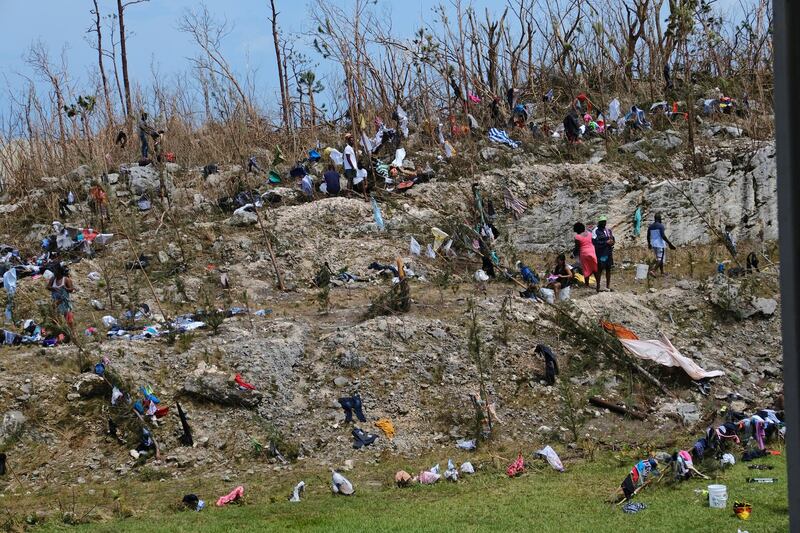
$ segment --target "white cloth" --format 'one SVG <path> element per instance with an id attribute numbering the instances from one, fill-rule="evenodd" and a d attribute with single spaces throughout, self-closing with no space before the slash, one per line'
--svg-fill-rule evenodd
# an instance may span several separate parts
<path id="1" fill-rule="evenodd" d="M 609 113 L 608 117 L 611 122 L 615 122 L 621 118 L 621 107 L 618 98 L 614 98 L 609 105 Z"/>
<path id="2" fill-rule="evenodd" d="M 292 496 L 289 501 L 292 502 L 300 502 L 300 493 L 304 491 L 305 485 L 304 481 L 300 481 L 294 488 L 293 491 Z"/>
<path id="3" fill-rule="evenodd" d="M 641 340 L 619 339 L 623 346 L 635 356 L 641 359 L 653 361 L 663 366 L 670 367 L 681 367 L 689 376 L 692 380 L 697 380 L 722 376 L 724 372 L 720 370 L 710 371 L 706 371 L 694 362 L 683 355 L 674 347 L 666 337 L 662 335 L 660 340 Z"/>
<path id="4" fill-rule="evenodd" d="M 12 296 L 15 294 L 17 287 L 17 276 L 16 271 L 14 267 L 10 267 L 3 275 L 3 281 L 4 287 L 8 295 Z"/>
<path id="5" fill-rule="evenodd" d="M 353 169 L 358 170 L 358 166 L 354 149 L 351 145 L 347 145 L 344 150 L 343 159 L 344 170 L 349 170 Z M 350 161 L 353 161 L 351 166 Z"/>
<path id="6" fill-rule="evenodd" d="M 398 168 L 402 167 L 404 159 L 406 158 L 406 151 L 403 147 L 396 150 L 395 158 L 390 165 Z"/>
<path id="7" fill-rule="evenodd" d="M 365 169 L 358 169 L 356 173 L 356 176 L 357 177 L 353 178 L 353 184 L 356 185 L 362 182 L 367 176 L 367 170 Z"/>
<path id="8" fill-rule="evenodd" d="M 109 243 L 113 238 L 115 234 L 98 234 L 93 241 L 94 246 L 95 245 L 105 245 Z"/>
<path id="9" fill-rule="evenodd" d="M 354 488 L 351 482 L 344 477 L 340 474 L 334 471 L 332 474 L 332 490 L 334 494 L 351 495 L 354 493 Z"/>
<path id="10" fill-rule="evenodd" d="M 335 149 L 331 149 L 330 154 L 330 158 L 334 163 L 334 164 L 338 166 L 342 166 L 344 162 L 342 153 Z"/>

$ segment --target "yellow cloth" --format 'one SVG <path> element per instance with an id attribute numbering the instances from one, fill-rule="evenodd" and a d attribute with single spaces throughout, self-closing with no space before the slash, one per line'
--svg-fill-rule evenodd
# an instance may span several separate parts
<path id="1" fill-rule="evenodd" d="M 382 418 L 376 421 L 374 425 L 380 429 L 386 436 L 390 440 L 392 440 L 395 434 L 395 429 L 393 424 L 391 420 L 387 418 Z"/>
<path id="2" fill-rule="evenodd" d="M 449 235 L 437 227 L 432 227 L 431 231 L 434 238 L 434 242 L 433 247 L 434 251 L 438 251 L 444 242 L 449 236 Z"/>
<path id="3" fill-rule="evenodd" d="M 577 282 L 580 284 L 584 283 L 585 279 L 583 275 L 575 271 L 574 276 Z M 594 273 L 589 279 L 590 284 L 596 283 Z"/>

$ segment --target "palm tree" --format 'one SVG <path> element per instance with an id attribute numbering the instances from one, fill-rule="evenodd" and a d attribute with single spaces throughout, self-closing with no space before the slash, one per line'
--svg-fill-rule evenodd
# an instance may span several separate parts
<path id="1" fill-rule="evenodd" d="M 311 123 L 312 133 L 316 126 L 316 108 L 314 99 L 314 95 L 323 91 L 324 87 L 321 82 L 317 80 L 314 72 L 309 70 L 302 73 L 298 76 L 298 91 L 303 95 L 307 95 L 309 98 L 309 102 Z"/>

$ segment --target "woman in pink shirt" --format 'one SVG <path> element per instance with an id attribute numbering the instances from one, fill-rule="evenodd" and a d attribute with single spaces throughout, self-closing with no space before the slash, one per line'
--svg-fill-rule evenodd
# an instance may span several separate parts
<path id="1" fill-rule="evenodd" d="M 575 234 L 575 247 L 573 255 L 578 255 L 580 260 L 585 287 L 589 285 L 589 279 L 592 275 L 597 273 L 598 268 L 598 264 L 594 246 L 592 240 L 591 232 L 587 231 L 583 223 L 577 222 L 573 227 Z"/>

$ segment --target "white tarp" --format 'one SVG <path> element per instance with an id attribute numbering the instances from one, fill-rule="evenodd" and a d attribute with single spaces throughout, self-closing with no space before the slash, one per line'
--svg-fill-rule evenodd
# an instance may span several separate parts
<path id="1" fill-rule="evenodd" d="M 622 344 L 627 350 L 640 359 L 650 360 L 667 367 L 681 367 L 694 380 L 717 377 L 724 375 L 722 370 L 707 371 L 702 368 L 693 361 L 681 354 L 670 342 L 666 337 L 662 335 L 660 340 L 639 340 L 619 339 Z"/>

